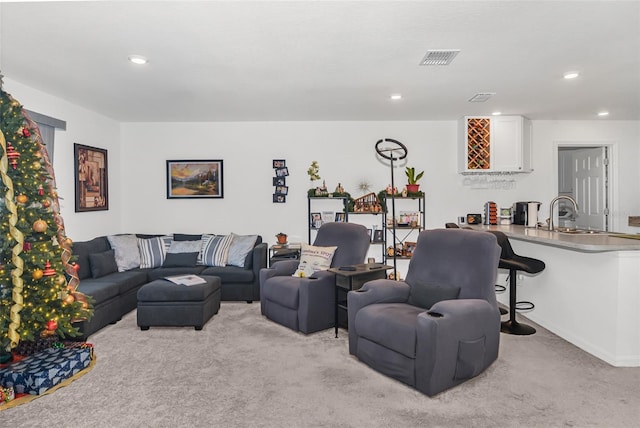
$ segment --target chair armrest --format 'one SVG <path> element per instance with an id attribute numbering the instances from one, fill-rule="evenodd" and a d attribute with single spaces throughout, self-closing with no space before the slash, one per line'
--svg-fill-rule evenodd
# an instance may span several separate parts
<path id="1" fill-rule="evenodd" d="M 418 314 L 416 356 L 416 383 L 421 383 L 418 389 L 425 391 L 440 391 L 452 382 L 459 383 L 478 374 L 492 363 L 498 356 L 500 329 L 500 318 L 499 311 L 484 299 L 457 299 L 437 302 L 428 310 Z"/>
<path id="2" fill-rule="evenodd" d="M 380 279 L 367 282 L 358 290 L 347 292 L 349 344 L 349 350 L 351 355 L 356 355 L 357 347 L 357 334 L 355 326 L 355 318 L 359 310 L 368 305 L 376 303 L 402 303 L 408 300 L 410 289 L 409 285 L 402 281 L 397 281 L 385 279 Z"/>
<path id="3" fill-rule="evenodd" d="M 410 288 L 404 281 L 397 281 L 385 279 L 378 279 L 366 282 L 359 290 L 350 291 L 347 296 L 349 309 L 351 311 L 352 305 L 357 310 L 367 305 L 375 303 L 396 303 L 405 302 L 408 300 Z"/>
<path id="4" fill-rule="evenodd" d="M 291 276 L 296 270 L 299 264 L 299 260 L 282 260 L 274 263 L 268 268 L 262 268 L 260 271 L 260 283 L 264 283 L 268 279 L 275 276 Z"/>

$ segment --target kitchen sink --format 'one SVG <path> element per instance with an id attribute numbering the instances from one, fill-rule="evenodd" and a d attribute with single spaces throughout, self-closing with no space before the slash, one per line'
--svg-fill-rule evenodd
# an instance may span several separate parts
<path id="1" fill-rule="evenodd" d="M 584 229 L 561 228 L 557 228 L 553 230 L 560 233 L 571 234 L 597 234 L 606 233 L 598 230 Z"/>

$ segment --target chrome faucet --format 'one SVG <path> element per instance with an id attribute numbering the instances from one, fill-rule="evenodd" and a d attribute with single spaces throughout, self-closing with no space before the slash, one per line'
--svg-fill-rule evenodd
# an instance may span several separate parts
<path id="1" fill-rule="evenodd" d="M 565 199 L 569 201 L 573 204 L 574 211 L 577 213 L 578 211 L 578 205 L 574 198 L 570 196 L 563 195 L 559 195 L 552 200 L 550 204 L 549 213 L 550 216 L 548 230 L 553 232 L 554 228 L 553 213 L 554 205 L 558 201 L 562 199 Z"/>

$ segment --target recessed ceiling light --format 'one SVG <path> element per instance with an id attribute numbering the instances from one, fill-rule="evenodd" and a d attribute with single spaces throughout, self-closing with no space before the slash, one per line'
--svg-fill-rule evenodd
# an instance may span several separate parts
<path id="1" fill-rule="evenodd" d="M 492 112 L 493 117 L 494 116 L 498 116 L 502 114 L 500 111 L 494 111 L 496 112 Z"/>
<path id="2" fill-rule="evenodd" d="M 598 112 L 598 116 L 602 117 L 610 115 L 608 111 L 600 111 L 602 112 Z"/>
<path id="3" fill-rule="evenodd" d="M 402 99 L 402 95 L 400 94 L 392 94 L 391 96 L 390 94 L 390 99 L 393 100 L 398 100 Z"/>
<path id="4" fill-rule="evenodd" d="M 572 71 L 564 73 L 563 77 L 566 79 L 574 79 L 578 77 L 579 75 L 580 74 L 576 71 Z"/>
<path id="5" fill-rule="evenodd" d="M 147 63 L 148 61 L 146 57 L 139 55 L 130 55 L 128 58 L 129 61 L 135 64 L 142 65 Z"/>

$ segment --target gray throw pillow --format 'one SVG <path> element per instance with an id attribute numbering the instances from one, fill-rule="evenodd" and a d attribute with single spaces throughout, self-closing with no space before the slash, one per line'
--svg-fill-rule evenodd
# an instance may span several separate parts
<path id="1" fill-rule="evenodd" d="M 166 253 L 185 253 L 200 252 L 202 247 L 202 240 L 178 241 L 173 240 L 171 243 Z"/>
<path id="2" fill-rule="evenodd" d="M 227 264 L 230 265 L 240 267 L 245 267 L 245 263 L 247 256 L 253 249 L 257 239 L 257 235 L 238 235 L 231 233 L 232 239 L 228 255 Z"/>
<path id="3" fill-rule="evenodd" d="M 192 253 L 167 253 L 164 261 L 161 267 L 192 267 L 196 266 L 197 259 L 200 252 L 194 252 Z"/>
<path id="4" fill-rule="evenodd" d="M 115 259 L 118 267 L 118 271 L 124 271 L 140 267 L 140 257 L 136 235 L 130 234 L 127 235 L 113 235 L 107 236 L 111 247 L 115 252 Z"/>
<path id="5" fill-rule="evenodd" d="M 456 286 L 447 286 L 435 285 L 419 282 L 411 284 L 410 295 L 408 301 L 409 304 L 427 309 L 429 309 L 436 303 L 443 300 L 450 300 L 458 298 L 460 291 L 460 287 Z"/>
<path id="6" fill-rule="evenodd" d="M 98 278 L 118 271 L 118 267 L 116 263 L 115 256 L 115 251 L 113 249 L 98 253 L 93 253 L 88 255 L 92 278 Z"/>

